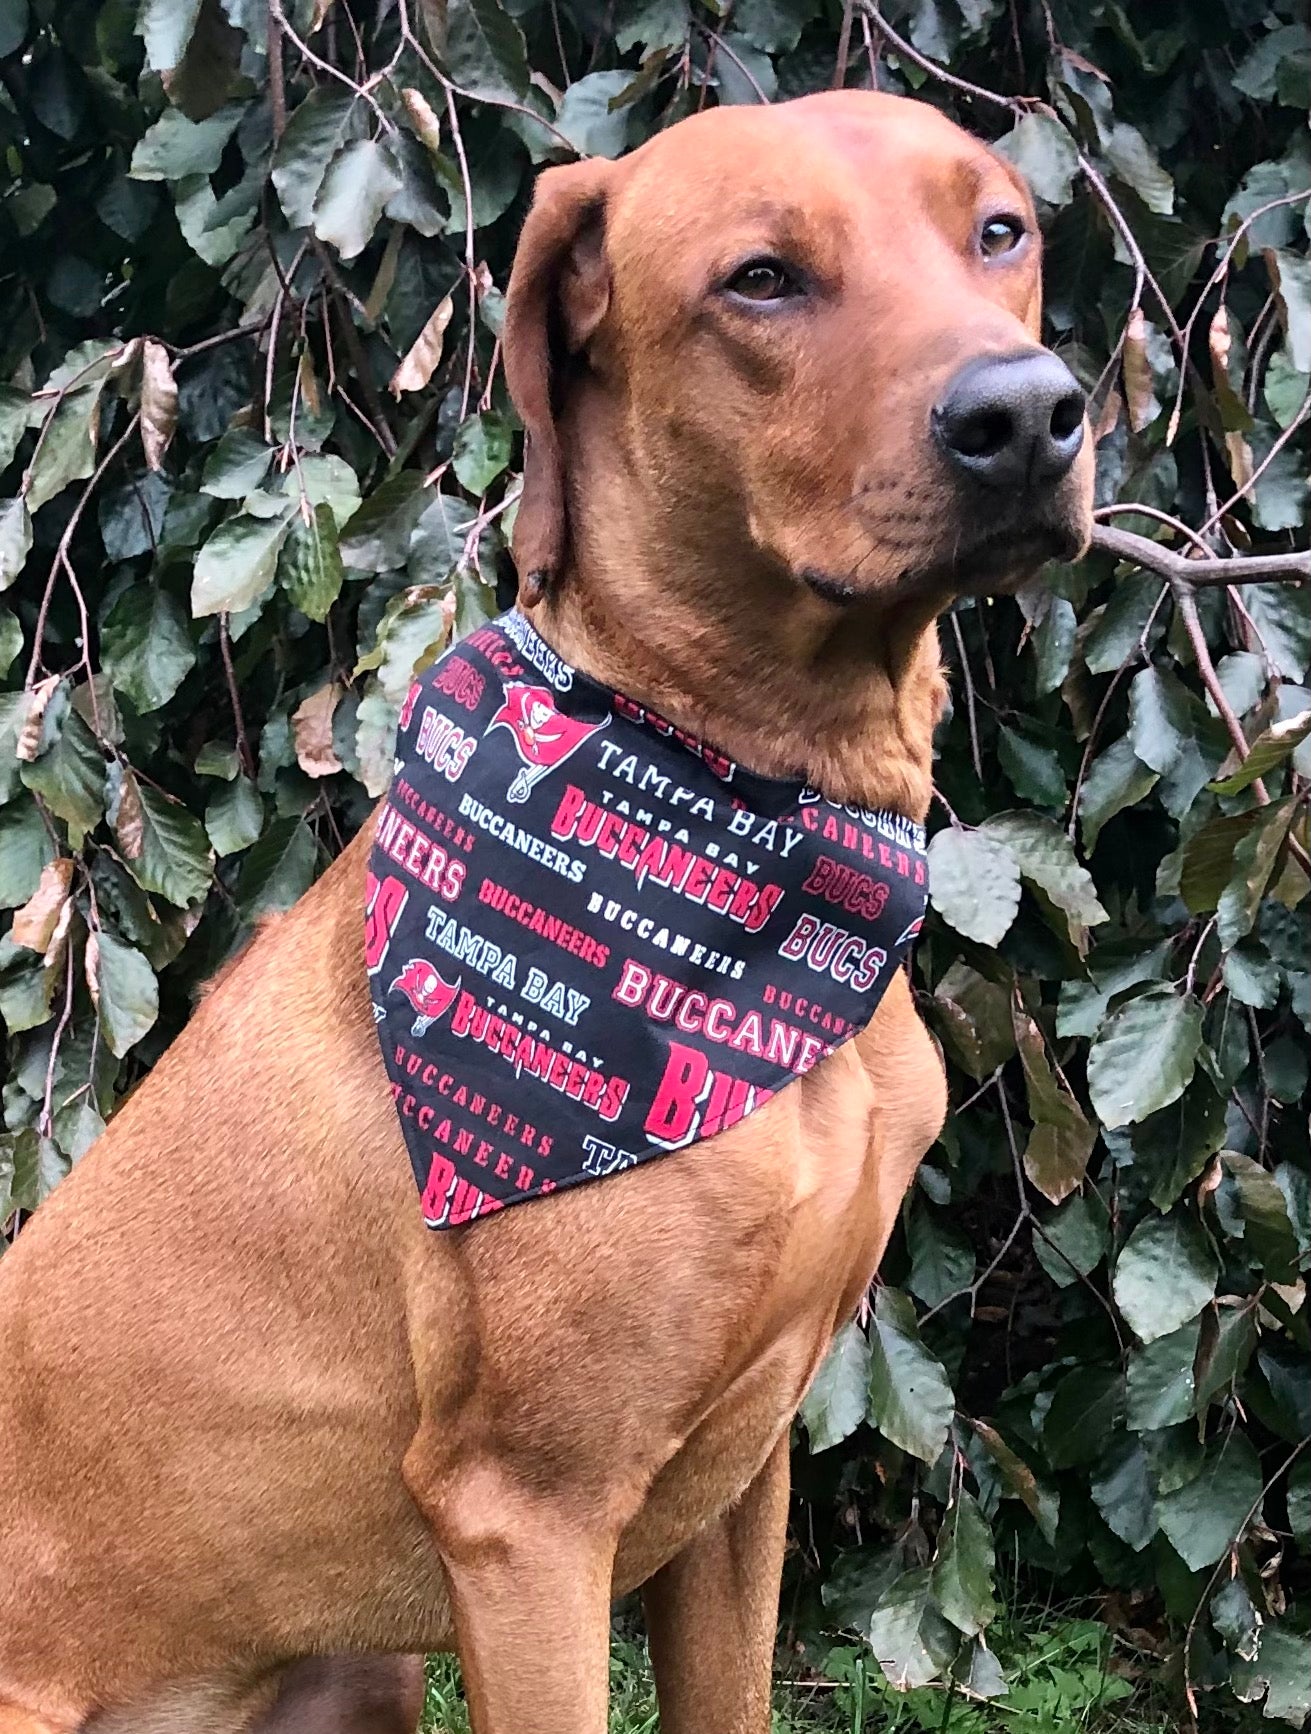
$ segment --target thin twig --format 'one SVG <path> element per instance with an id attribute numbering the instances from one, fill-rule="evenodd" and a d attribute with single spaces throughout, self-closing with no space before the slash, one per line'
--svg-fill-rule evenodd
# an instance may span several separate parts
<path id="1" fill-rule="evenodd" d="M 1224 723 L 1240 762 L 1245 761 L 1250 749 L 1240 722 L 1224 693 L 1209 652 L 1193 591 L 1185 579 L 1172 579 L 1170 583 L 1175 605 L 1189 638 L 1200 677 L 1219 715 Z M 1256 778 L 1250 784 L 1254 796 L 1260 805 L 1269 804 L 1269 795 L 1261 778 Z"/>
<path id="2" fill-rule="evenodd" d="M 233 717 L 237 749 L 244 773 L 252 781 L 255 776 L 255 764 L 245 725 L 243 712 L 234 670 L 227 612 L 223 611 L 219 616 L 219 633 L 220 647 Z"/>
<path id="3" fill-rule="evenodd" d="M 283 30 L 280 10 L 275 0 L 268 0 L 266 29 L 267 49 L 267 66 L 273 141 L 276 146 L 285 131 L 287 116 L 284 65 L 283 60 Z"/>

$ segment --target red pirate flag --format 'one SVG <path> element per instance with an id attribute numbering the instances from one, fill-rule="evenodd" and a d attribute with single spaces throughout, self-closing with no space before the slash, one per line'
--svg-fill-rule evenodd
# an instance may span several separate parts
<path id="1" fill-rule="evenodd" d="M 536 782 L 571 756 L 585 740 L 607 724 L 608 717 L 598 723 L 579 721 L 556 710 L 552 693 L 546 687 L 510 681 L 505 687 L 505 701 L 492 718 L 485 733 L 498 726 L 506 726 L 510 731 L 523 766 L 517 773 L 508 790 L 508 801 L 519 803 L 525 801 Z"/>

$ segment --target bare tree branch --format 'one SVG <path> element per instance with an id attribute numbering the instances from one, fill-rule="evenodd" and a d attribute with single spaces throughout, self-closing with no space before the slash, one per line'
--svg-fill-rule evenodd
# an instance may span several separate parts
<path id="1" fill-rule="evenodd" d="M 1092 532 L 1091 547 L 1154 572 L 1172 583 L 1182 582 L 1197 588 L 1251 583 L 1304 582 L 1311 579 L 1311 549 L 1278 554 L 1196 559 L 1179 554 L 1145 537 L 1098 523 Z"/>

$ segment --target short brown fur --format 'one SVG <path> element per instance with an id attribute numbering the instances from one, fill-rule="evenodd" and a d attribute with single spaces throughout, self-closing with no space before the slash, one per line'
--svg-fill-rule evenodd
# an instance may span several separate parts
<path id="1" fill-rule="evenodd" d="M 424 1230 L 372 1027 L 362 956 L 363 836 L 288 916 L 259 935 L 0 1266 L 0 1734 L 299 1734 L 400 1734 L 418 1714 L 421 1651 L 458 1645 L 477 1734 L 604 1734 L 608 1610 L 613 1594 L 643 1585 L 666 1734 L 764 1734 L 786 1510 L 788 1424 L 834 1330 L 869 1286 L 908 1184 L 945 1113 L 942 1068 L 898 974 L 868 1029 L 731 1131 L 660 1162 L 448 1234 Z M 934 618 L 955 594 L 1005 585 L 1087 537 L 1088 454 L 1061 485 L 981 514 L 955 486 L 929 440 L 928 413 L 949 374 L 973 356 L 1033 349 L 1039 322 L 1039 248 L 1027 195 L 1007 166 L 925 106 L 857 93 L 697 116 L 621 161 L 544 173 L 511 281 L 504 353 L 531 444 L 516 550 L 539 630 L 564 655 L 764 773 L 805 775 L 832 799 L 926 815 L 933 727 L 942 699 Z M 759 252 L 795 256 L 815 284 L 810 310 L 762 320 L 723 300 L 723 274 Z M 1022 215 L 1029 238 L 1004 268 L 982 264 L 974 244 L 979 222 L 998 207 Z"/>

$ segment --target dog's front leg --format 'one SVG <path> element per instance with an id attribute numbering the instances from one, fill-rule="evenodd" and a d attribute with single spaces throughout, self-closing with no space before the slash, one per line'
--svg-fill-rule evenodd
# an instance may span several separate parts
<path id="1" fill-rule="evenodd" d="M 609 1622 L 617 1528 L 604 1522 L 577 1490 L 529 1491 L 521 1479 L 496 1466 L 465 1466 L 442 1480 L 438 1497 L 427 1497 L 412 1472 L 419 1453 L 412 1448 L 406 1477 L 434 1532 L 448 1576 L 456 1642 L 474 1734 L 607 1734 Z"/>
<path id="2" fill-rule="evenodd" d="M 705 1527 L 642 1588 L 661 1717 L 662 1734 L 767 1734 L 770 1724 L 771 1677 L 789 1494 L 789 1434 L 785 1429 L 766 1462 L 737 1502 Z"/>

